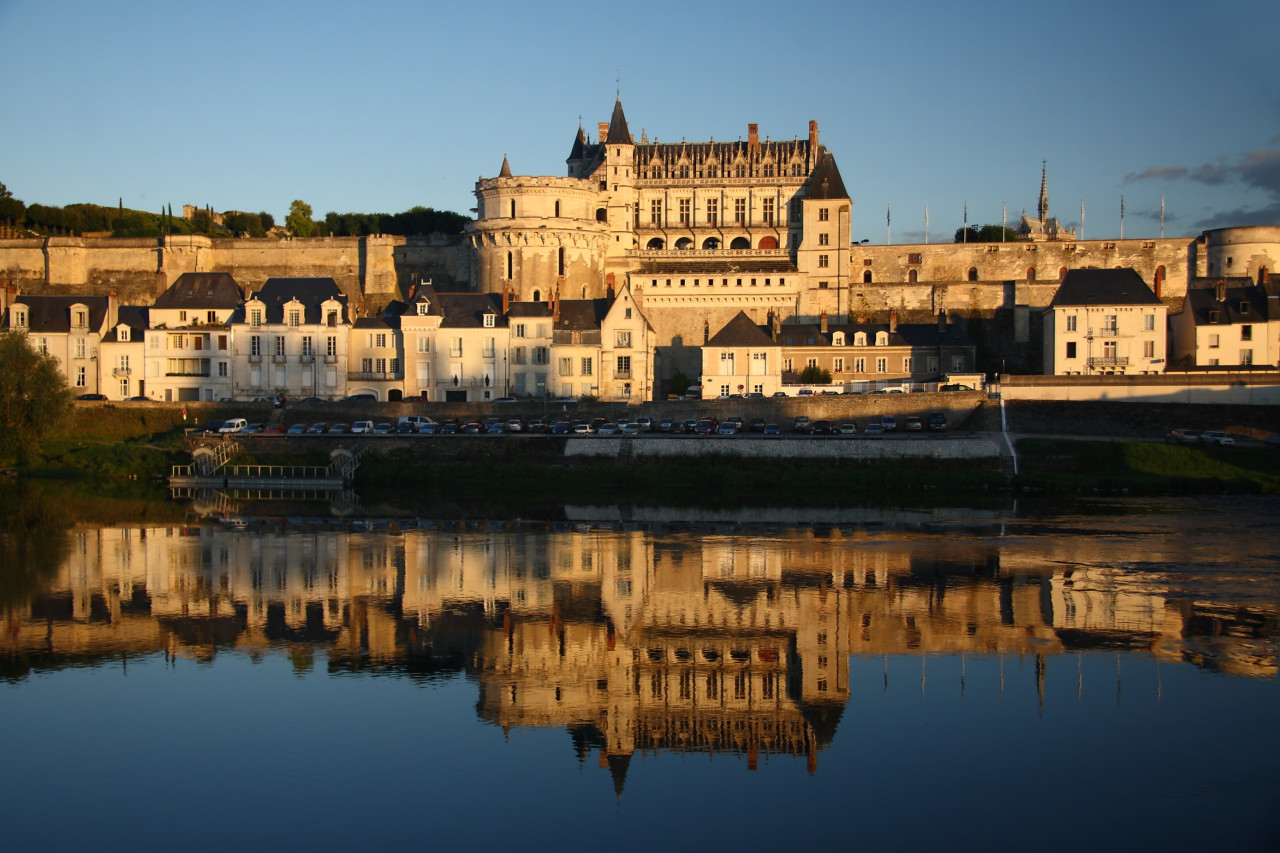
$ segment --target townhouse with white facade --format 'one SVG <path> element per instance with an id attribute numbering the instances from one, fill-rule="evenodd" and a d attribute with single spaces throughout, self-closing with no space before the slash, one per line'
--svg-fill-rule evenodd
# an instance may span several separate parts
<path id="1" fill-rule="evenodd" d="M 1165 370 L 1167 342 L 1167 308 L 1132 268 L 1104 269 L 1069 269 L 1044 315 L 1044 372 L 1048 375 L 1127 375 L 1161 373 Z"/>
<path id="2" fill-rule="evenodd" d="M 379 317 L 357 319 L 352 326 L 348 352 L 347 375 L 347 390 L 349 394 L 373 394 L 378 401 L 399 401 L 405 396 L 404 345 L 400 312 L 404 307 L 402 303 L 396 303 Z"/>
<path id="3" fill-rule="evenodd" d="M 704 396 L 758 393 L 769 396 L 781 390 L 781 345 L 741 311 L 702 346 L 702 383 Z"/>
<path id="4" fill-rule="evenodd" d="M 654 386 L 654 353 L 657 341 L 654 330 L 628 285 L 623 285 L 611 303 L 601 325 L 601 358 L 602 373 L 599 396 L 605 400 L 642 402 L 652 400 L 657 390 Z"/>
<path id="5" fill-rule="evenodd" d="M 148 312 L 149 325 L 143 332 L 146 340 L 144 385 L 137 392 L 154 400 L 175 401 L 217 400 L 234 396 L 231 369 L 231 318 L 243 302 L 243 291 L 229 273 L 184 273 L 153 303 Z"/>
<path id="6" fill-rule="evenodd" d="M 230 322 L 232 337 L 231 372 L 235 399 L 285 396 L 295 398 L 315 397 L 334 399 L 347 395 L 348 351 L 352 329 L 347 316 L 347 298 L 330 277 L 305 277 L 301 278 L 271 278 L 234 313 Z"/>
<path id="7" fill-rule="evenodd" d="M 508 320 L 502 312 L 502 298 L 501 294 L 439 293 L 437 297 L 443 313 L 434 348 L 435 400 L 454 402 L 488 401 L 505 395 L 509 335 Z"/>
<path id="8" fill-rule="evenodd" d="M 1212 279 L 1194 279 L 1184 298 L 1182 311 L 1170 318 L 1172 363 L 1179 368 L 1252 367 L 1276 367 L 1280 359 L 1280 289 L 1271 284 L 1255 284 L 1248 276 Z"/>
<path id="9" fill-rule="evenodd" d="M 147 364 L 145 345 L 145 336 L 149 323 L 150 308 L 136 306 L 120 306 L 117 311 L 116 323 L 105 332 L 99 344 L 100 387 L 109 400 L 124 400 L 137 396 L 147 396 L 149 387 L 146 377 Z"/>
<path id="10" fill-rule="evenodd" d="M 394 303 L 398 308 L 402 350 L 404 354 L 403 373 L 403 397 L 419 398 L 428 401 L 435 401 L 433 381 L 434 373 L 433 355 L 438 331 L 443 319 L 443 312 L 433 287 L 429 281 L 415 286 L 407 304 Z"/>
<path id="11" fill-rule="evenodd" d="M 116 322 L 117 308 L 115 297 L 15 295 L 10 299 L 0 329 L 26 334 L 33 348 L 42 353 L 53 356 L 74 394 L 102 393 L 118 399 L 134 395 L 141 366 L 129 361 L 106 366 L 100 362 L 99 346 L 104 335 Z"/>

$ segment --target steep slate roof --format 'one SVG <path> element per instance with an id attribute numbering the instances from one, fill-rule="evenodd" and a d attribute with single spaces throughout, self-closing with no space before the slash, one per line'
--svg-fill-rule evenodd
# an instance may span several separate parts
<path id="1" fill-rule="evenodd" d="M 295 299 L 304 306 L 304 323 L 314 325 L 322 322 L 321 307 L 326 300 L 333 299 L 342 304 L 344 317 L 347 300 L 331 277 L 282 277 L 267 279 L 263 287 L 252 296 L 266 305 L 266 323 L 275 324 L 283 322 L 284 305 Z M 242 305 L 234 319 L 242 321 L 244 309 Z"/>
<path id="2" fill-rule="evenodd" d="M 606 298 L 595 299 L 561 300 L 559 304 L 559 317 L 554 326 L 555 331 L 598 331 L 613 301 Z"/>
<path id="3" fill-rule="evenodd" d="M 576 133 L 569 157 L 568 156 L 567 161 L 574 161 L 582 159 L 585 155 L 586 143 L 586 137 L 583 129 L 580 124 Z"/>
<path id="4" fill-rule="evenodd" d="M 780 346 L 761 327 L 755 324 L 744 312 L 740 311 L 730 321 L 708 340 L 706 346 L 727 347 L 753 347 Z"/>
<path id="5" fill-rule="evenodd" d="M 103 342 L 118 342 L 118 327 L 122 324 L 127 326 L 132 330 L 131 341 L 139 342 L 143 340 L 142 333 L 149 328 L 149 308 L 145 306 L 120 306 L 117 311 L 117 322 L 103 336 Z"/>
<path id="6" fill-rule="evenodd" d="M 632 144 L 632 138 L 628 128 L 619 95 L 614 106 L 606 139 L 606 144 Z"/>
<path id="7" fill-rule="evenodd" d="M 484 328 L 483 316 L 487 313 L 495 314 L 494 327 L 507 327 L 507 320 L 501 311 L 501 294 L 477 293 L 441 293 L 436 296 L 443 313 L 442 327 L 457 328 Z"/>
<path id="8" fill-rule="evenodd" d="M 823 149 L 820 161 L 811 174 L 806 195 L 807 199 L 824 200 L 848 199 L 849 197 L 833 155 Z"/>
<path id="9" fill-rule="evenodd" d="M 540 301 L 536 302 L 530 301 L 511 301 L 508 305 L 508 318 L 525 319 L 549 319 L 552 315 L 551 307 L 548 303 Z"/>
<path id="10" fill-rule="evenodd" d="M 68 333 L 71 329 L 71 306 L 78 304 L 85 305 L 89 312 L 88 329 L 100 330 L 107 318 L 109 307 L 109 297 L 79 296 L 50 296 L 20 295 L 13 300 L 13 304 L 22 304 L 28 307 L 28 330 L 33 333 Z M 10 325 L 11 319 L 6 317 L 6 326 Z"/>
<path id="11" fill-rule="evenodd" d="M 829 324 L 827 333 L 822 333 L 818 324 L 806 323 L 782 323 L 779 336 L 782 344 L 789 347 L 831 347 L 834 333 L 842 331 L 845 335 L 845 347 L 852 347 L 856 332 L 863 332 L 868 342 L 868 348 L 873 348 L 877 333 L 888 332 L 888 346 L 939 347 L 970 347 L 974 345 L 962 325 L 950 322 L 940 331 L 937 323 L 919 324 L 898 324 L 895 332 L 890 332 L 888 323 Z"/>
<path id="12" fill-rule="evenodd" d="M 1113 269 L 1101 269 L 1085 268 L 1069 270 L 1050 304 L 1050 308 L 1062 306 L 1159 305 L 1163 304 L 1133 268 Z"/>
<path id="13" fill-rule="evenodd" d="M 415 287 L 411 298 L 401 311 L 402 315 L 407 314 L 417 315 L 419 304 L 425 301 L 428 305 L 428 310 L 426 316 L 443 316 L 443 311 L 441 307 L 438 295 L 430 283 L 422 283 Z"/>
<path id="14" fill-rule="evenodd" d="M 1269 307 L 1266 289 L 1258 285 L 1248 284 L 1244 286 L 1226 286 L 1225 299 L 1218 301 L 1216 287 L 1187 290 L 1184 311 L 1191 311 L 1195 325 L 1228 325 L 1266 322 L 1269 318 Z M 1211 318 L 1210 311 L 1217 311 L 1216 320 Z M 1247 304 L 1247 313 L 1241 309 Z"/>
<path id="15" fill-rule="evenodd" d="M 187 272 L 183 274 L 155 300 L 153 307 L 160 309 L 235 309 L 243 300 L 243 292 L 232 276 L 226 272 L 198 273 Z"/>

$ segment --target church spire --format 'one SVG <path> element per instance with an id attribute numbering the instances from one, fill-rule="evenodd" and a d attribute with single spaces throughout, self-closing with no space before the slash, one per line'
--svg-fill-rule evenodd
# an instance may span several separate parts
<path id="1" fill-rule="evenodd" d="M 1038 205 L 1038 217 L 1042 222 L 1047 220 L 1049 208 L 1047 185 L 1047 161 L 1042 161 L 1042 180 Z"/>
<path id="2" fill-rule="evenodd" d="M 498 177 L 508 178 L 512 177 L 512 174 L 506 154 L 504 158 L 500 172 Z"/>
<path id="3" fill-rule="evenodd" d="M 620 93 L 615 103 L 605 142 L 609 144 L 633 144 L 621 103 Z"/>

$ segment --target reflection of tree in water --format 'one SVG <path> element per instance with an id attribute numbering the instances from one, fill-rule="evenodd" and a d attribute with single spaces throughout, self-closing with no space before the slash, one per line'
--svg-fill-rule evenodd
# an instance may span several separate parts
<path id="1" fill-rule="evenodd" d="M 27 607 L 33 597 L 46 589 L 50 580 L 68 557 L 70 522 L 58 503 L 45 498 L 39 487 L 24 482 L 0 482 L 0 568 L 0 611 L 8 612 Z"/>

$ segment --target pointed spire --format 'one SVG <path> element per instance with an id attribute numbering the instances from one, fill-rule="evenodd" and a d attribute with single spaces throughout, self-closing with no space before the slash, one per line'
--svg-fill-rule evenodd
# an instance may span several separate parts
<path id="1" fill-rule="evenodd" d="M 632 144 L 632 138 L 629 132 L 619 94 L 616 101 L 611 118 L 606 139 L 606 144 Z"/>
<path id="2" fill-rule="evenodd" d="M 498 177 L 508 178 L 512 177 L 512 173 L 508 161 L 507 157 L 504 153 L 504 158 L 500 172 Z"/>
<path id="3" fill-rule="evenodd" d="M 1042 161 L 1042 180 L 1038 205 L 1038 217 L 1042 222 L 1048 218 L 1049 204 L 1047 186 L 1047 161 Z"/>
<path id="4" fill-rule="evenodd" d="M 627 772 L 631 758 L 630 754 L 624 755 L 608 755 L 606 761 L 611 775 L 616 796 L 620 803 L 625 784 Z"/>
<path id="5" fill-rule="evenodd" d="M 576 133 L 569 157 L 570 161 L 583 159 L 585 153 L 586 137 L 580 122 Z"/>

